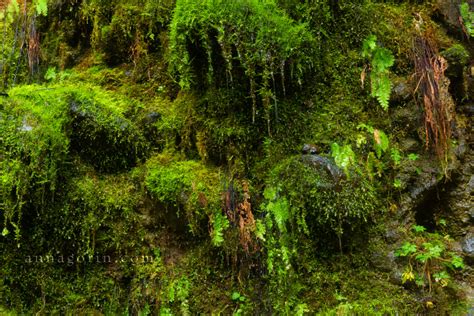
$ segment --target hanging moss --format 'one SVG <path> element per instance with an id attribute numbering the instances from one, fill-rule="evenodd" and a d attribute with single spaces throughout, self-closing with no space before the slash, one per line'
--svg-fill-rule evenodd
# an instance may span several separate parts
<path id="1" fill-rule="evenodd" d="M 232 86 L 234 78 L 241 74 L 240 68 L 248 82 L 248 92 L 251 96 L 252 112 L 252 121 L 255 121 L 258 94 L 266 114 L 265 120 L 269 121 L 270 110 L 276 96 L 275 83 L 285 80 L 285 68 L 293 80 L 300 80 L 304 72 L 311 68 L 311 62 L 308 56 L 313 39 L 305 24 L 297 24 L 292 20 L 272 1 L 208 1 L 200 2 L 185 0 L 178 0 L 171 24 L 170 36 L 171 54 L 170 60 L 171 72 L 177 77 L 181 87 L 187 90 L 200 82 L 214 83 L 218 86 Z M 227 78 L 224 83 L 221 78 Z M 284 84 L 280 89 L 284 90 Z"/>

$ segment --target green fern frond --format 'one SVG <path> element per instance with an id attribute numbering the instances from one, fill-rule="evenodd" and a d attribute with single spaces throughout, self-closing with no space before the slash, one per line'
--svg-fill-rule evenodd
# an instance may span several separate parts
<path id="1" fill-rule="evenodd" d="M 212 243 L 216 246 L 221 246 L 224 241 L 223 233 L 229 226 L 229 222 L 227 218 L 218 210 L 214 215 L 212 219 L 211 218 L 212 226 L 212 231 L 211 235 Z"/>
<path id="2" fill-rule="evenodd" d="M 371 77 L 371 95 L 376 98 L 384 110 L 388 110 L 392 84 L 387 74 L 383 73 L 373 73 Z"/>
<path id="3" fill-rule="evenodd" d="M 393 55 L 388 49 L 378 46 L 376 42 L 376 38 L 374 35 L 370 35 L 363 43 L 361 56 L 370 59 L 371 71 L 370 77 L 371 81 L 371 96 L 376 98 L 384 110 L 388 110 L 390 96 L 392 85 L 388 76 L 390 67 L 394 64 L 395 60 Z"/>
<path id="4" fill-rule="evenodd" d="M 464 26 L 466 30 L 466 33 L 470 35 L 468 36 L 474 37 L 474 12 L 470 11 L 469 5 L 466 1 L 460 5 L 460 13 L 462 20 Z"/>
<path id="5" fill-rule="evenodd" d="M 38 15 L 40 15 L 47 16 L 48 10 L 47 0 L 37 0 L 36 3 L 36 11 Z"/>
<path id="6" fill-rule="evenodd" d="M 368 58 L 371 57 L 373 51 L 376 47 L 376 41 L 377 39 L 375 35 L 370 35 L 363 41 L 362 52 L 361 54 L 363 58 L 364 57 Z"/>
<path id="7" fill-rule="evenodd" d="M 374 52 L 374 54 L 371 63 L 372 67 L 372 71 L 383 72 L 387 70 L 392 66 L 393 66 L 395 60 L 393 55 L 392 54 L 388 49 L 384 48 L 377 48 Z"/>

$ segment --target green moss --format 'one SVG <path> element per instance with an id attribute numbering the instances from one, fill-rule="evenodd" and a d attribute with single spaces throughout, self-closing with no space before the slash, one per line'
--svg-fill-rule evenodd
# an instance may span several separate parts
<path id="1" fill-rule="evenodd" d="M 283 161 L 273 169 L 267 185 L 276 189 L 278 197 L 287 199 L 289 204 L 290 217 L 293 222 L 292 226 L 302 232 L 311 232 L 312 236 L 316 237 L 320 234 L 325 234 L 328 228 L 338 234 L 342 234 L 343 227 L 350 227 L 354 229 L 358 224 L 365 223 L 378 209 L 377 193 L 372 184 L 365 179 L 353 176 L 349 179 L 344 179 L 341 170 L 339 176 L 331 175 L 325 168 L 338 168 L 328 160 L 328 165 L 325 167 L 312 162 L 303 160 L 300 155 Z"/>
<path id="2" fill-rule="evenodd" d="M 101 171 L 115 171 L 130 168 L 145 154 L 146 144 L 139 130 L 123 114 L 127 105 L 124 101 L 116 101 L 112 95 L 94 86 L 53 85 L 46 88 L 34 85 L 17 87 L 9 91 L 9 98 L 2 100 L 1 122 L 2 138 L 0 144 L 2 148 L 2 198 L 4 202 L 2 216 L 5 222 L 13 225 L 18 236 L 19 230 L 18 226 L 22 216 L 22 208 L 25 203 L 41 209 L 48 203 L 47 199 L 54 199 L 54 192 L 60 190 L 64 183 L 63 177 L 71 171 L 71 160 L 77 155 Z"/>
<path id="3" fill-rule="evenodd" d="M 219 170 L 214 170 L 207 167 L 196 161 L 175 161 L 170 157 L 162 155 L 152 160 L 147 163 L 148 172 L 146 178 L 146 185 L 148 189 L 156 199 L 168 205 L 174 206 L 178 211 L 183 210 L 188 221 L 190 230 L 195 234 L 203 234 L 202 223 L 207 220 L 214 226 L 211 234 L 216 245 L 222 244 L 222 232 L 228 225 L 227 219 L 221 216 L 221 191 L 220 184 L 221 176 Z"/>
<path id="4" fill-rule="evenodd" d="M 283 83 L 281 89 L 285 90 L 285 69 L 294 76 L 295 80 L 301 80 L 303 73 L 312 67 L 304 52 L 310 51 L 312 37 L 305 24 L 294 23 L 273 1 L 250 1 L 229 3 L 222 1 L 199 2 L 184 0 L 179 0 L 176 6 L 171 24 L 170 37 L 171 54 L 170 59 L 171 72 L 175 74 L 181 87 L 185 89 L 198 86 L 215 85 L 219 87 L 233 86 L 234 76 L 238 84 L 244 78 L 237 78 L 235 63 L 244 70 L 244 76 L 249 82 L 248 92 L 251 96 L 253 110 L 252 121 L 256 119 L 257 94 L 265 110 L 265 118 L 269 123 L 270 107 L 277 93 L 273 87 L 277 78 Z M 225 82 L 219 78 L 226 78 Z"/>

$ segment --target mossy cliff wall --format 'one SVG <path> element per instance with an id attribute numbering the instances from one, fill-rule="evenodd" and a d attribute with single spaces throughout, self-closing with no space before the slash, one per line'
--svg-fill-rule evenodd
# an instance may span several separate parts
<path id="1" fill-rule="evenodd" d="M 474 77 L 472 19 L 473 2 L 461 1 L 205 0 L 133 0 L 0 1 L 1 45 L 0 138 L 0 314 L 129 314 L 133 315 L 246 314 L 320 315 L 468 314 L 473 304 L 472 127 Z"/>

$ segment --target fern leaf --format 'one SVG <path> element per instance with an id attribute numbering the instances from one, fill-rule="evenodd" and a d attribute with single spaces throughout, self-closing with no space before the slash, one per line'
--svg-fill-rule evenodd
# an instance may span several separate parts
<path id="1" fill-rule="evenodd" d="M 377 48 L 375 51 L 374 56 L 372 62 L 372 68 L 379 72 L 383 72 L 392 66 L 393 66 L 395 60 L 393 55 L 392 54 L 388 49 L 384 48 Z"/>
<path id="2" fill-rule="evenodd" d="M 373 51 L 376 47 L 376 41 L 377 39 L 375 35 L 370 35 L 363 41 L 362 52 L 362 57 L 369 57 L 371 56 Z"/>
<path id="3" fill-rule="evenodd" d="M 371 89 L 372 87 L 371 95 L 377 99 L 384 110 L 388 110 L 389 102 L 391 91 L 392 85 L 389 78 L 388 78 L 387 74 L 383 73 L 373 74 L 371 80 Z"/>
<path id="4" fill-rule="evenodd" d="M 36 3 L 36 11 L 38 15 L 48 16 L 47 15 L 48 11 L 47 0 L 38 0 Z"/>

